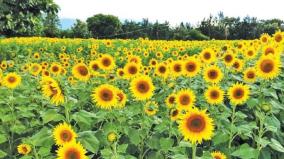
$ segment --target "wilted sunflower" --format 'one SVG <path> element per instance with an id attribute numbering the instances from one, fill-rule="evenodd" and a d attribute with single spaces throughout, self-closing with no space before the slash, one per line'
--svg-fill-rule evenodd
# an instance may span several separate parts
<path id="1" fill-rule="evenodd" d="M 138 75 L 139 75 L 140 71 L 140 65 L 136 63 L 132 62 L 133 63 L 127 63 L 124 67 L 124 71 L 126 79 L 127 78 L 132 78 Z"/>
<path id="2" fill-rule="evenodd" d="M 21 144 L 17 146 L 17 150 L 19 154 L 26 155 L 30 153 L 31 151 L 31 146 L 27 144 Z"/>
<path id="3" fill-rule="evenodd" d="M 19 74 L 13 73 L 9 73 L 3 78 L 3 82 L 2 80 L 4 86 L 5 86 L 12 89 L 16 88 L 19 84 L 20 86 L 21 80 L 21 76 L 17 75 Z"/>
<path id="4" fill-rule="evenodd" d="M 217 104 L 221 104 L 223 102 L 224 96 L 224 91 L 218 86 L 213 85 L 213 86 L 208 87 L 208 88 L 205 92 L 204 94 L 205 98 L 208 103 L 213 105 Z"/>
<path id="5" fill-rule="evenodd" d="M 203 73 L 203 78 L 204 78 L 206 82 L 213 83 L 219 83 L 223 78 L 223 74 L 221 70 L 218 66 L 214 65 L 212 65 L 207 67 L 206 67 Z"/>
<path id="6" fill-rule="evenodd" d="M 111 85 L 107 84 L 104 84 L 99 86 L 93 90 L 93 94 L 91 95 L 93 100 L 99 108 L 106 109 L 111 109 L 112 107 L 117 105 L 118 101 L 117 94 L 116 95 L 117 89 L 117 88 Z"/>
<path id="7" fill-rule="evenodd" d="M 256 70 L 255 68 L 251 67 L 249 68 L 248 68 L 244 71 L 243 76 L 244 81 L 251 83 L 255 82 L 257 77 Z"/>
<path id="8" fill-rule="evenodd" d="M 57 159 L 87 159 L 89 158 L 85 155 L 86 153 L 86 151 L 80 143 L 72 142 L 65 144 L 57 150 Z"/>
<path id="9" fill-rule="evenodd" d="M 166 98 L 165 102 L 167 107 L 170 108 L 174 107 L 176 103 L 176 98 L 175 94 L 171 94 Z"/>
<path id="10" fill-rule="evenodd" d="M 200 57 L 202 61 L 208 64 L 214 62 L 216 59 L 216 53 L 214 52 L 215 51 L 209 48 L 202 50 L 201 54 L 200 52 Z"/>
<path id="11" fill-rule="evenodd" d="M 203 110 L 201 111 L 197 109 L 192 109 L 182 116 L 181 114 L 181 119 L 179 122 L 179 130 L 182 134 L 183 135 L 185 140 L 188 140 L 192 142 L 193 143 L 197 143 L 195 142 L 201 143 L 203 139 L 204 140 L 209 140 L 212 138 L 214 131 L 214 126 L 213 119 L 210 118 L 206 112 L 206 110 Z"/>
<path id="12" fill-rule="evenodd" d="M 154 84 L 153 86 L 152 79 L 148 76 L 143 75 L 136 77 L 131 81 L 130 85 L 130 89 L 132 93 L 136 100 L 145 100 L 151 98 L 155 89 Z"/>
<path id="13" fill-rule="evenodd" d="M 258 76 L 264 79 L 272 79 L 278 76 L 280 72 L 280 68 L 281 64 L 280 59 L 271 55 L 267 56 L 264 56 L 258 60 L 256 66 L 257 72 L 257 76 Z"/>
<path id="14" fill-rule="evenodd" d="M 156 102 L 150 101 L 146 103 L 144 107 L 144 111 L 148 116 L 152 116 L 156 114 L 158 110 L 158 104 Z"/>
<path id="15" fill-rule="evenodd" d="M 184 62 L 183 67 L 184 67 L 183 71 L 184 69 L 184 74 L 189 77 L 193 77 L 197 75 L 199 72 L 201 68 L 200 62 L 198 61 L 196 60 L 198 59 L 193 58 L 189 58 Z"/>
<path id="16" fill-rule="evenodd" d="M 76 140 L 77 135 L 71 127 L 72 126 L 66 123 L 61 123 L 57 125 L 53 130 L 53 136 L 56 144 L 60 146 L 61 146 L 67 143 L 73 142 L 77 141 Z"/>
<path id="17" fill-rule="evenodd" d="M 90 73 L 88 68 L 85 64 L 81 63 L 76 64 L 74 67 L 73 65 L 72 72 L 73 76 L 78 79 L 82 81 L 86 81 L 89 80 L 90 76 Z"/>
<path id="18" fill-rule="evenodd" d="M 103 54 L 101 58 L 99 58 L 99 68 L 103 69 L 101 70 L 105 70 L 109 71 L 114 69 L 116 65 L 115 66 L 115 61 L 113 57 L 111 55 L 107 54 Z"/>
<path id="19" fill-rule="evenodd" d="M 158 76 L 163 78 L 167 78 L 169 71 L 169 70 L 166 64 L 162 63 L 159 63 L 155 68 L 155 72 Z"/>
<path id="20" fill-rule="evenodd" d="M 214 159 L 226 159 L 227 157 L 222 153 L 218 151 L 215 151 L 211 153 L 211 155 L 213 158 Z"/>
<path id="21" fill-rule="evenodd" d="M 196 97 L 193 91 L 189 89 L 184 89 L 186 90 L 181 90 L 178 92 L 177 92 L 176 96 L 176 100 L 175 100 L 179 109 L 182 110 L 188 110 L 192 108 L 194 106 L 195 106 Z"/>
<path id="22" fill-rule="evenodd" d="M 245 103 L 248 99 L 250 94 L 249 86 L 245 84 L 239 83 L 237 83 L 233 85 L 229 88 L 228 93 L 228 95 L 230 100 L 233 105 L 237 105 Z"/>

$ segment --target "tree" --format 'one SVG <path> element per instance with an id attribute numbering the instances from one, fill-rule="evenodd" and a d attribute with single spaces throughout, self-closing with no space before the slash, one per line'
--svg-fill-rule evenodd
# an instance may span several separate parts
<path id="1" fill-rule="evenodd" d="M 23 36 L 40 35 L 42 30 L 43 25 L 42 22 L 42 18 L 44 14 L 55 14 L 59 11 L 59 6 L 54 3 L 53 0 L 0 0 L 0 30 L 1 34 L 3 34 L 7 36 Z"/>
<path id="2" fill-rule="evenodd" d="M 95 38 L 112 38 L 116 37 L 115 34 L 117 34 L 121 29 L 121 23 L 118 18 L 118 17 L 112 15 L 96 14 L 98 15 L 94 15 L 94 16 L 87 19 L 87 25 L 89 30 Z"/>
<path id="3" fill-rule="evenodd" d="M 60 23 L 58 16 L 55 14 L 48 14 L 44 17 L 43 24 L 43 35 L 49 37 L 56 37 L 58 36 L 60 31 L 58 27 L 59 27 Z"/>
<path id="4" fill-rule="evenodd" d="M 80 38 L 87 38 L 91 37 L 90 33 L 88 29 L 88 27 L 86 23 L 78 19 L 76 19 L 76 23 L 72 26 L 71 30 L 72 34 L 73 37 Z"/>

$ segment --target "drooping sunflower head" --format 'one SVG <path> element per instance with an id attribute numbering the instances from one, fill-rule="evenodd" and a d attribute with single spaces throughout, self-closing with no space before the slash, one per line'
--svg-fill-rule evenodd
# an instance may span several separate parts
<path id="1" fill-rule="evenodd" d="M 249 82 L 247 83 L 252 83 L 256 81 L 257 76 L 255 68 L 251 67 L 249 68 L 248 68 L 244 71 L 243 76 L 244 81 Z"/>
<path id="2" fill-rule="evenodd" d="M 165 102 L 167 107 L 170 108 L 174 107 L 176 103 L 176 98 L 175 94 L 171 94 L 166 98 Z"/>
<path id="3" fill-rule="evenodd" d="M 194 106 L 195 106 L 196 97 L 193 91 L 189 89 L 184 89 L 186 90 L 180 90 L 178 93 L 177 91 L 176 100 L 177 105 L 180 110 L 188 110 L 192 108 Z"/>
<path id="4" fill-rule="evenodd" d="M 280 59 L 274 56 L 270 55 L 268 56 L 264 56 L 260 58 L 257 62 L 256 66 L 257 72 L 257 76 L 258 76 L 264 79 L 272 79 L 276 77 L 280 74 L 280 68 L 281 64 Z"/>
<path id="5" fill-rule="evenodd" d="M 204 78 L 206 82 L 213 83 L 219 83 L 223 78 L 223 74 L 221 70 L 218 66 L 214 65 L 209 65 L 211 66 L 206 67 L 203 73 L 203 78 Z"/>
<path id="6" fill-rule="evenodd" d="M 124 71 L 125 75 L 127 78 L 131 78 L 136 76 L 139 75 L 140 71 L 140 65 L 136 63 L 132 62 L 133 63 L 127 63 L 124 67 Z"/>
<path id="7" fill-rule="evenodd" d="M 76 141 L 77 134 L 74 131 L 71 127 L 72 126 L 66 123 L 61 123 L 59 124 L 54 128 L 53 132 L 53 136 L 56 144 L 60 146 L 61 146 L 67 143 L 71 143 Z"/>
<path id="8" fill-rule="evenodd" d="M 109 71 L 114 69 L 116 65 L 115 66 L 115 61 L 113 57 L 114 56 L 112 56 L 108 54 L 103 54 L 101 58 L 99 60 L 99 68 L 101 68 L 103 70 Z"/>
<path id="9" fill-rule="evenodd" d="M 116 94 L 117 98 L 117 103 L 118 101 L 117 106 L 118 108 L 122 108 L 125 107 L 126 101 L 127 101 L 127 97 L 125 93 L 121 90 L 117 90 Z"/>
<path id="10" fill-rule="evenodd" d="M 144 107 L 144 111 L 148 116 L 152 116 L 156 114 L 158 110 L 158 104 L 155 102 L 150 101 L 146 103 Z"/>
<path id="11" fill-rule="evenodd" d="M 155 72 L 159 77 L 166 78 L 168 76 L 169 70 L 166 64 L 164 63 L 159 63 L 155 68 Z"/>
<path id="12" fill-rule="evenodd" d="M 250 93 L 249 86 L 245 84 L 239 83 L 237 83 L 233 85 L 229 88 L 228 93 L 228 95 L 230 100 L 233 105 L 237 105 L 244 104 L 249 98 Z"/>
<path id="13" fill-rule="evenodd" d="M 115 106 L 117 105 L 118 100 L 117 95 L 116 93 L 118 89 L 115 87 L 111 85 L 107 84 L 104 84 L 99 86 L 93 90 L 92 98 L 94 102 L 95 102 L 97 107 L 104 109 L 110 109 Z"/>
<path id="14" fill-rule="evenodd" d="M 222 153 L 218 151 L 215 151 L 211 153 L 212 158 L 215 159 L 227 159 L 227 157 Z"/>
<path id="15" fill-rule="evenodd" d="M 206 113 L 206 109 L 201 111 L 195 108 L 189 111 L 185 114 L 181 116 L 181 120 L 179 122 L 179 130 L 182 134 L 183 135 L 185 140 L 188 140 L 192 142 L 193 143 L 197 143 L 195 142 L 201 143 L 203 139 L 204 140 L 209 140 L 212 138 L 214 131 L 214 126 L 213 119 L 209 117 L 210 116 Z"/>
<path id="16" fill-rule="evenodd" d="M 50 98 L 51 103 L 57 105 L 64 103 L 64 96 L 61 88 L 58 82 L 52 78 L 48 76 L 44 76 L 41 82 L 42 90 L 43 95 L 46 97 Z"/>
<path id="17" fill-rule="evenodd" d="M 154 93 L 155 88 L 153 84 L 152 80 L 149 76 L 143 75 L 136 77 L 131 81 L 130 85 L 130 89 L 132 93 L 136 100 L 143 100 L 150 99 L 153 95 L 153 91 Z"/>
<path id="18" fill-rule="evenodd" d="M 189 77 L 193 77 L 197 75 L 199 72 L 201 68 L 200 62 L 198 61 L 196 60 L 198 59 L 193 58 L 189 58 L 186 60 L 185 61 L 183 65 L 184 69 L 182 70 L 184 70 L 184 74 Z"/>
<path id="19" fill-rule="evenodd" d="M 90 72 L 88 68 L 85 64 L 81 63 L 77 63 L 79 64 L 74 65 L 72 69 L 72 73 L 74 77 L 78 79 L 78 80 L 85 81 L 89 80 L 90 76 Z"/>
<path id="20" fill-rule="evenodd" d="M 173 108 L 175 109 L 171 109 L 170 112 L 170 118 L 172 121 L 176 121 L 178 119 L 180 111 L 178 110 L 180 109 Z"/>
<path id="21" fill-rule="evenodd" d="M 208 88 L 205 92 L 204 94 L 205 98 L 208 103 L 213 105 L 217 104 L 221 104 L 223 102 L 224 98 L 224 91 L 218 86 L 214 85 L 209 87 Z"/>
<path id="22" fill-rule="evenodd" d="M 13 89 L 20 85 L 21 81 L 21 76 L 17 75 L 19 74 L 13 73 L 8 73 L 3 79 L 3 85 L 11 89 Z"/>
<path id="23" fill-rule="evenodd" d="M 26 155 L 30 153 L 31 151 L 31 146 L 27 144 L 21 144 L 17 146 L 17 150 L 19 154 Z"/>
<path id="24" fill-rule="evenodd" d="M 214 62 L 216 59 L 216 53 L 214 52 L 215 51 L 209 48 L 206 49 L 202 50 L 201 55 L 200 53 L 201 59 L 202 61 L 209 64 L 210 63 Z"/>
<path id="25" fill-rule="evenodd" d="M 57 159 L 87 159 L 89 158 L 85 155 L 86 153 L 86 151 L 80 143 L 72 142 L 68 142 L 70 143 L 67 143 L 60 147 L 59 148 L 57 151 Z"/>

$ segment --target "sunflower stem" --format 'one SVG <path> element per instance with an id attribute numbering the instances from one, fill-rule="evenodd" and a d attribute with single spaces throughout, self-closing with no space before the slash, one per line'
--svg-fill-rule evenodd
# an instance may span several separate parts
<path id="1" fill-rule="evenodd" d="M 66 103 L 64 107 L 65 111 L 65 117 L 68 124 L 70 124 L 70 116 L 68 106 L 67 108 Z"/>
<path id="2" fill-rule="evenodd" d="M 35 159 L 39 159 L 39 156 L 34 145 L 33 146 L 33 151 L 35 158 Z"/>
<path id="3" fill-rule="evenodd" d="M 196 159 L 196 147 L 197 147 L 196 143 L 192 143 L 192 159 Z"/>
<path id="4" fill-rule="evenodd" d="M 233 138 L 233 134 L 234 135 L 232 131 L 234 131 L 232 129 L 234 125 L 235 119 L 235 112 L 236 106 L 233 106 L 232 114 L 231 119 L 230 131 L 230 135 L 229 140 L 230 138 L 228 145 L 229 150 L 231 147 L 232 142 L 235 136 Z"/>

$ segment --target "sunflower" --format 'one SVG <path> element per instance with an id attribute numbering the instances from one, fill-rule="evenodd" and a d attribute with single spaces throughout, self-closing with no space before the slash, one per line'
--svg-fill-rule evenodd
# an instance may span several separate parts
<path id="1" fill-rule="evenodd" d="M 42 92 L 44 96 L 50 98 L 51 103 L 57 105 L 64 103 L 64 96 L 60 86 L 57 81 L 50 77 L 46 76 L 42 79 L 41 83 L 42 87 Z"/>
<path id="2" fill-rule="evenodd" d="M 200 54 L 202 61 L 208 64 L 214 62 L 216 59 L 216 53 L 214 52 L 215 51 L 209 48 L 206 49 L 202 50 L 202 52 Z"/>
<path id="3" fill-rule="evenodd" d="M 159 63 L 155 68 L 155 72 L 159 77 L 166 78 L 168 75 L 169 71 L 167 65 L 163 63 Z"/>
<path id="4" fill-rule="evenodd" d="M 235 58 L 235 55 L 234 54 L 230 52 L 226 52 L 223 56 L 224 62 L 226 66 L 231 66 L 232 65 Z"/>
<path id="5" fill-rule="evenodd" d="M 21 144 L 17 146 L 17 150 L 19 154 L 26 155 L 30 153 L 31 151 L 31 146 L 27 144 Z"/>
<path id="6" fill-rule="evenodd" d="M 122 108 L 125 107 L 126 101 L 127 101 L 127 97 L 125 93 L 121 90 L 117 90 L 116 94 L 117 98 L 117 106 L 118 108 Z"/>
<path id="7" fill-rule="evenodd" d="M 77 135 L 71 127 L 71 125 L 69 125 L 66 123 L 62 123 L 58 124 L 54 129 L 53 132 L 54 141 L 55 139 L 56 144 L 61 146 L 67 143 L 74 142 L 76 141 Z"/>
<path id="8" fill-rule="evenodd" d="M 254 59 L 252 58 L 256 57 L 257 53 L 254 48 L 250 48 L 245 51 L 245 55 L 246 59 Z"/>
<path id="9" fill-rule="evenodd" d="M 242 60 L 238 59 L 235 59 L 232 66 L 233 66 L 234 69 L 238 72 L 242 71 L 243 69 L 244 64 Z"/>
<path id="10" fill-rule="evenodd" d="M 82 81 L 86 81 L 89 80 L 90 76 L 90 73 L 88 68 L 85 64 L 81 63 L 76 64 L 74 67 L 73 65 L 72 72 L 73 76 L 78 79 Z"/>
<path id="11" fill-rule="evenodd" d="M 107 139 L 110 143 L 112 143 L 117 140 L 117 134 L 114 132 L 110 132 L 109 134 L 108 132 Z"/>
<path id="12" fill-rule="evenodd" d="M 188 140 L 192 142 L 193 143 L 197 143 L 195 142 L 201 143 L 203 139 L 204 140 L 210 140 L 212 137 L 214 132 L 214 126 L 213 119 L 209 117 L 210 116 L 206 113 L 206 109 L 201 111 L 195 108 L 189 111 L 185 114 L 181 116 L 181 120 L 179 122 L 179 130 L 182 134 L 183 135 L 185 140 Z"/>
<path id="13" fill-rule="evenodd" d="M 170 66 L 170 71 L 171 69 L 172 76 L 177 77 L 183 74 L 183 62 L 180 60 L 176 61 L 173 61 Z"/>
<path id="14" fill-rule="evenodd" d="M 201 68 L 200 62 L 195 59 L 196 58 L 189 58 L 184 62 L 183 67 L 184 67 L 183 71 L 184 69 L 184 74 L 189 77 L 193 77 L 197 75 L 199 72 Z"/>
<path id="15" fill-rule="evenodd" d="M 156 59 L 151 59 L 149 63 L 151 66 L 156 66 L 157 62 L 158 63 Z"/>
<path id="16" fill-rule="evenodd" d="M 178 119 L 180 111 L 179 110 L 174 108 L 175 109 L 171 109 L 170 112 L 170 118 L 172 121 L 176 121 Z"/>
<path id="17" fill-rule="evenodd" d="M 97 73 L 99 69 L 99 62 L 96 60 L 94 60 L 89 63 L 89 69 L 92 71 L 90 72 Z"/>
<path id="18" fill-rule="evenodd" d="M 87 159 L 89 158 L 85 155 L 86 153 L 86 151 L 80 143 L 72 142 L 65 144 L 57 150 L 57 159 Z"/>
<path id="19" fill-rule="evenodd" d="M 211 153 L 212 158 L 215 159 L 226 159 L 227 157 L 222 153 L 218 151 L 215 151 Z"/>
<path id="20" fill-rule="evenodd" d="M 40 54 L 37 52 L 33 54 L 34 59 L 38 59 L 36 60 L 40 59 Z"/>
<path id="21" fill-rule="evenodd" d="M 143 64 L 142 63 L 142 61 L 140 57 L 136 55 L 130 55 L 127 60 L 129 64 L 130 63 L 135 63 L 139 65 Z"/>
<path id="22" fill-rule="evenodd" d="M 140 65 L 133 62 L 131 63 L 127 63 L 124 67 L 124 71 L 126 78 L 131 78 L 137 76 L 140 72 Z"/>
<path id="23" fill-rule="evenodd" d="M 176 102 L 176 98 L 175 94 L 170 94 L 166 99 L 165 101 L 166 105 L 168 108 L 172 108 L 175 104 Z"/>
<path id="24" fill-rule="evenodd" d="M 228 93 L 229 98 L 232 104 L 236 105 L 243 104 L 248 100 L 250 93 L 249 86 L 245 84 L 239 83 L 237 83 L 233 85 L 229 88 Z"/>
<path id="25" fill-rule="evenodd" d="M 156 114 L 158 110 L 158 104 L 155 102 L 149 101 L 151 102 L 147 102 L 144 107 L 144 111 L 148 116 L 152 116 Z"/>
<path id="26" fill-rule="evenodd" d="M 256 66 L 257 72 L 257 76 L 258 76 L 264 79 L 272 79 L 276 77 L 280 74 L 280 68 L 281 64 L 280 59 L 271 55 L 267 56 L 264 56 L 260 58 L 257 62 Z"/>
<path id="27" fill-rule="evenodd" d="M 56 63 L 52 63 L 50 67 L 50 72 L 55 75 L 59 75 L 61 72 L 62 66 Z"/>
<path id="28" fill-rule="evenodd" d="M 262 43 L 267 43 L 269 41 L 270 37 L 267 33 L 265 33 L 261 35 L 260 40 Z"/>
<path id="29" fill-rule="evenodd" d="M 218 86 L 217 86 L 213 85 L 215 86 L 210 86 L 205 92 L 204 94 L 205 98 L 208 103 L 213 105 L 217 104 L 221 104 L 223 102 L 224 98 L 224 91 Z"/>
<path id="30" fill-rule="evenodd" d="M 1 68 L 2 70 L 6 70 L 8 65 L 7 66 L 7 61 L 2 61 L 1 64 Z"/>
<path id="31" fill-rule="evenodd" d="M 223 76 L 223 74 L 220 68 L 219 67 L 215 65 L 211 65 L 211 66 L 206 67 L 203 73 L 203 78 L 204 78 L 206 82 L 213 83 L 218 83 L 222 80 Z"/>
<path id="32" fill-rule="evenodd" d="M 263 55 L 267 55 L 271 54 L 274 55 L 278 54 L 278 50 L 276 49 L 277 48 L 271 45 L 266 45 L 263 49 Z"/>
<path id="33" fill-rule="evenodd" d="M 188 110 L 192 108 L 194 106 L 195 106 L 196 97 L 193 91 L 189 89 L 184 89 L 186 90 L 181 90 L 178 92 L 177 92 L 176 96 L 176 100 L 175 100 L 179 109 L 184 110 Z"/>
<path id="34" fill-rule="evenodd" d="M 29 69 L 30 73 L 34 76 L 37 76 L 42 70 L 42 66 L 41 65 L 37 63 L 33 63 L 33 65 L 32 63 Z"/>
<path id="35" fill-rule="evenodd" d="M 103 54 L 99 60 L 99 68 L 101 68 L 103 70 L 109 71 L 115 68 L 116 64 L 115 66 L 115 61 L 113 57 L 111 55 L 107 54 Z"/>
<path id="36" fill-rule="evenodd" d="M 120 68 L 119 67 L 116 71 L 116 75 L 119 77 L 123 78 L 125 76 L 124 69 Z"/>
<path id="37" fill-rule="evenodd" d="M 148 76 L 142 75 L 137 77 L 136 77 L 131 81 L 130 85 L 130 89 L 133 95 L 136 99 L 137 100 L 145 100 L 151 98 L 155 89 L 154 84 L 153 86 L 152 79 Z"/>
<path id="38" fill-rule="evenodd" d="M 244 71 L 243 76 L 244 81 L 251 83 L 255 82 L 256 80 L 257 75 L 256 72 L 255 68 L 251 67 L 249 68 L 248 68 Z"/>
<path id="39" fill-rule="evenodd" d="M 97 107 L 104 109 L 110 109 L 118 103 L 118 98 L 116 92 L 117 92 L 117 88 L 111 85 L 107 84 L 104 84 L 99 86 L 93 90 L 93 94 L 91 95 L 93 100 L 93 102 L 95 102 Z"/>
<path id="40" fill-rule="evenodd" d="M 283 33 L 281 31 L 277 31 L 273 36 L 275 42 L 279 43 L 283 41 Z"/>
<path id="41" fill-rule="evenodd" d="M 9 88 L 13 89 L 17 87 L 19 84 L 20 86 L 21 80 L 21 78 L 18 74 L 14 73 L 8 73 L 3 79 L 3 85 Z"/>

